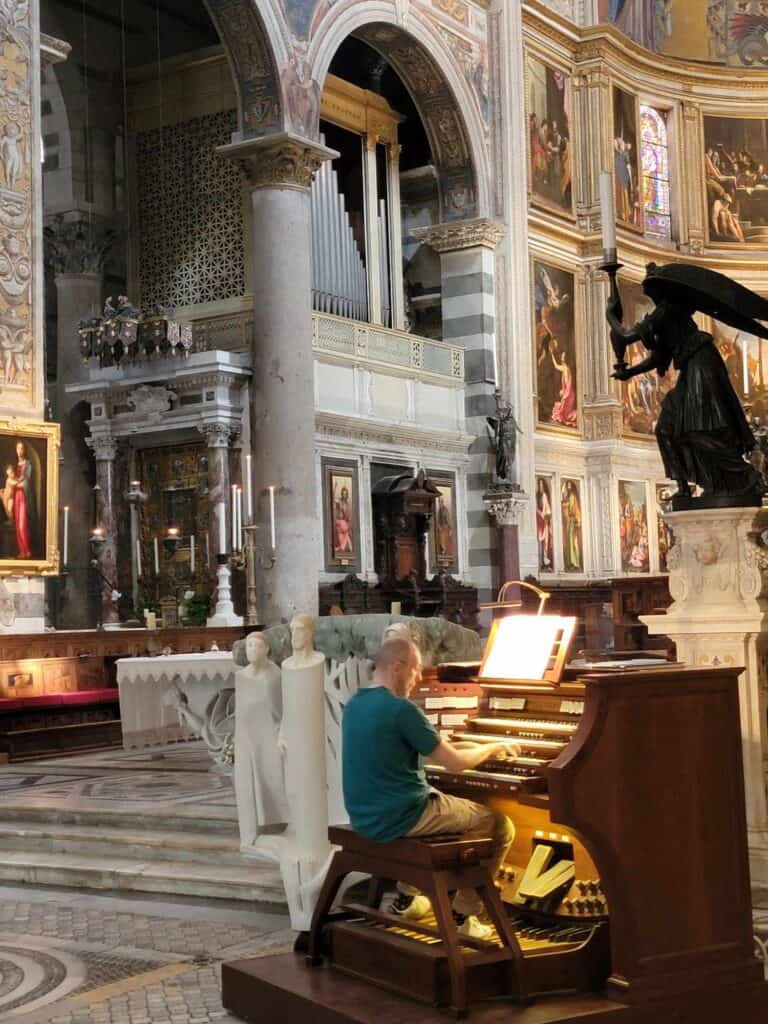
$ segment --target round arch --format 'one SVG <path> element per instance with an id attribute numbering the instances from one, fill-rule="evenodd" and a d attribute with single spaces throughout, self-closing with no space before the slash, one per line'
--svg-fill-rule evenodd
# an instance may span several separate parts
<path id="1" fill-rule="evenodd" d="M 240 127 L 244 137 L 256 137 L 280 131 L 284 126 L 284 111 L 279 70 L 289 62 L 288 52 L 277 26 L 272 22 L 271 4 L 259 5 L 271 23 L 267 25 L 254 0 L 203 0 L 217 31 L 229 62 L 238 97 Z"/>
<path id="2" fill-rule="evenodd" d="M 418 27 L 418 35 L 403 28 L 399 21 L 395 4 L 384 0 L 366 4 L 363 12 L 356 0 L 346 0 L 346 8 L 340 12 L 337 5 L 324 14 L 315 27 L 308 54 L 313 79 L 323 85 L 335 52 L 346 37 L 354 34 L 386 58 L 408 89 L 423 121 L 432 152 L 440 188 L 442 221 L 469 219 L 486 214 L 489 208 L 488 163 L 483 126 L 468 84 L 456 69 L 453 58 L 436 33 L 422 23 Z"/>

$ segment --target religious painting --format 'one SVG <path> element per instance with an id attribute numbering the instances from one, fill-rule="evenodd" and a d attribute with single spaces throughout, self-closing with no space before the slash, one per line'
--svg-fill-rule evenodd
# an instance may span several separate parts
<path id="1" fill-rule="evenodd" d="M 659 556 L 659 571 L 663 573 L 668 572 L 668 556 L 674 541 L 673 532 L 665 521 L 664 514 L 672 510 L 672 498 L 674 489 L 667 484 L 656 484 L 656 501 L 657 533 Z"/>
<path id="2" fill-rule="evenodd" d="M 427 471 L 427 476 L 436 487 L 439 493 L 436 502 L 432 523 L 430 551 L 432 568 L 458 572 L 458 549 L 455 475 L 451 473 Z"/>
<path id="3" fill-rule="evenodd" d="M 559 429 L 574 431 L 579 428 L 578 367 L 575 328 L 575 274 L 534 259 L 532 269 L 535 317 L 534 329 L 536 364 L 537 420 L 539 424 Z"/>
<path id="4" fill-rule="evenodd" d="M 323 459 L 323 523 L 325 543 L 325 566 L 327 571 L 356 572 L 360 567 L 360 543 L 358 465 L 354 461 Z"/>
<path id="5" fill-rule="evenodd" d="M 642 482 L 619 480 L 618 485 L 619 511 L 619 530 L 621 565 L 623 572 L 648 572 L 650 567 L 648 524 L 648 513 L 646 484 Z"/>
<path id="6" fill-rule="evenodd" d="M 60 429 L 57 423 L 27 424 L 15 421 L 1 421 L 0 426 L 0 454 L 2 478 L 0 485 L 0 575 L 52 575 L 58 571 L 59 555 L 57 546 L 59 513 L 58 484 Z"/>
<path id="7" fill-rule="evenodd" d="M 572 213 L 572 196 L 570 122 L 571 94 L 569 76 L 546 65 L 532 56 L 528 62 L 529 111 L 528 115 L 529 137 L 529 181 L 532 200 L 557 211 Z"/>
<path id="8" fill-rule="evenodd" d="M 554 571 L 553 511 L 552 502 L 552 478 L 548 476 L 537 476 L 535 492 L 536 496 L 536 530 L 538 554 L 538 568 L 540 573 L 550 573 Z"/>
<path id="9" fill-rule="evenodd" d="M 640 190 L 638 130 L 639 114 L 637 97 L 615 86 L 613 92 L 613 140 L 612 144 L 614 167 L 614 181 L 617 223 L 632 230 L 643 231 L 643 213 Z"/>
<path id="10" fill-rule="evenodd" d="M 654 370 L 646 374 L 641 374 L 620 385 L 622 405 L 623 434 L 652 440 L 663 400 L 677 380 L 677 371 L 670 366 L 663 377 Z M 624 322 L 628 324 L 637 323 L 654 308 L 654 303 L 644 293 L 640 283 L 622 280 L 619 287 L 624 313 Z M 630 367 L 641 362 L 649 355 L 642 342 L 637 341 L 627 347 L 625 358 Z"/>
<path id="11" fill-rule="evenodd" d="M 704 173 L 706 193 L 708 232 L 709 242 L 727 246 L 765 248 L 768 237 L 768 121 L 760 118 L 704 116 Z"/>
<path id="12" fill-rule="evenodd" d="M 581 481 L 564 477 L 561 481 L 560 491 L 562 534 L 563 571 L 567 573 L 584 573 L 583 523 L 581 491 Z"/>

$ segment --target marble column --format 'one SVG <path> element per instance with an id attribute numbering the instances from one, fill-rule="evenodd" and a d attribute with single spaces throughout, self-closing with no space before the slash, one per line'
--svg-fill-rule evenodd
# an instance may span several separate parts
<path id="1" fill-rule="evenodd" d="M 99 590 L 101 597 L 101 622 L 106 626 L 116 624 L 120 621 L 116 603 L 112 599 L 112 591 L 117 590 L 117 535 L 115 481 L 115 460 L 117 452 L 117 441 L 110 437 L 94 437 L 89 439 L 88 443 L 94 454 L 96 467 L 95 514 L 95 525 L 104 530 L 104 541 L 95 552 L 95 556 L 101 576 Z"/>
<path id="2" fill-rule="evenodd" d="M 60 620 L 58 624 L 61 628 L 86 628 L 93 625 L 89 608 L 87 579 L 91 554 L 88 539 L 93 522 L 90 496 L 92 484 L 90 456 L 85 442 L 86 422 L 89 414 L 87 404 L 67 394 L 65 387 L 82 373 L 82 357 L 79 350 L 78 322 L 99 313 L 101 305 L 103 280 L 101 272 L 87 273 L 57 273 L 54 278 L 57 296 L 57 369 L 53 411 L 55 419 L 61 424 L 61 444 L 60 505 L 69 507 L 69 539 L 68 566 L 63 566 L 71 571 L 70 584 L 66 589 L 65 600 L 60 601 Z"/>
<path id="3" fill-rule="evenodd" d="M 232 431 L 228 424 L 217 422 L 211 422 L 200 425 L 199 429 L 206 439 L 207 450 L 209 518 L 208 523 L 209 573 L 215 586 L 217 566 L 216 556 L 220 550 L 228 551 L 230 547 L 231 529 L 231 522 L 229 514 L 230 484 L 229 448 Z M 219 524 L 221 517 L 219 507 L 224 506 L 225 543 L 222 549 Z"/>
<path id="4" fill-rule="evenodd" d="M 218 152 L 237 160 L 245 170 L 251 192 L 251 258 L 254 313 L 251 402 L 255 516 L 260 528 L 260 547 L 270 548 L 271 520 L 270 487 L 274 488 L 276 547 L 274 561 L 265 558 L 257 580 L 260 619 L 267 625 L 289 619 L 295 611 L 318 613 L 318 575 L 322 558 L 320 522 L 315 468 L 314 379 L 311 315 L 310 186 L 323 160 L 334 157 L 333 150 L 289 133 L 222 146 Z"/>
<path id="5" fill-rule="evenodd" d="M 529 505 L 528 497 L 523 491 L 497 484 L 496 488 L 486 493 L 485 500 L 490 517 L 494 520 L 497 534 L 498 568 L 498 588 L 508 581 L 520 579 L 520 571 L 519 528 L 521 519 Z"/>

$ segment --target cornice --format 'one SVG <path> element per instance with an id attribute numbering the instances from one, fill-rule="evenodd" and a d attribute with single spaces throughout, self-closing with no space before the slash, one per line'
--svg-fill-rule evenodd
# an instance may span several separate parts
<path id="1" fill-rule="evenodd" d="M 499 222 L 490 218 L 475 218 L 477 219 L 438 224 L 431 227 L 413 230 L 413 235 L 423 241 L 439 253 L 450 252 L 472 248 L 482 247 L 495 250 L 506 232 L 506 228 Z"/>

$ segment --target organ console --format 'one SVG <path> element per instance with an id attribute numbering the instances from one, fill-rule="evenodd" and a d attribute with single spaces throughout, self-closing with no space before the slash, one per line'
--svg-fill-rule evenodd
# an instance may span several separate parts
<path id="1" fill-rule="evenodd" d="M 738 704 L 738 667 L 699 668 L 667 663 L 606 663 L 564 670 L 568 622 L 551 623 L 549 653 L 537 678 L 527 655 L 517 661 L 529 669 L 503 677 L 493 642 L 508 631 L 522 644 L 533 632 L 522 616 L 516 626 L 495 625 L 483 663 L 447 665 L 428 670 L 413 696 L 442 735 L 483 744 L 508 737 L 515 750 L 474 770 L 455 773 L 427 764 L 427 776 L 435 788 L 499 808 L 513 820 L 517 833 L 498 882 L 522 952 L 520 986 L 533 1000 L 527 1005 L 493 1002 L 473 1005 L 472 1018 L 484 1024 L 587 1024 L 723 1024 L 764 1024 L 768 1010 L 768 986 L 754 954 Z M 227 1006 L 248 1006 L 258 995 L 274 1013 L 292 1011 L 292 1020 L 433 1022 L 439 1017 L 377 991 L 384 988 L 444 1007 L 450 1000 L 439 935 L 427 922 L 413 926 L 382 911 L 353 905 L 329 930 L 330 976 L 317 981 L 288 960 L 237 964 L 226 973 Z M 472 1000 L 513 993 L 507 968 L 469 939 L 464 950 L 467 989 Z M 360 978 L 377 987 L 361 988 Z"/>

